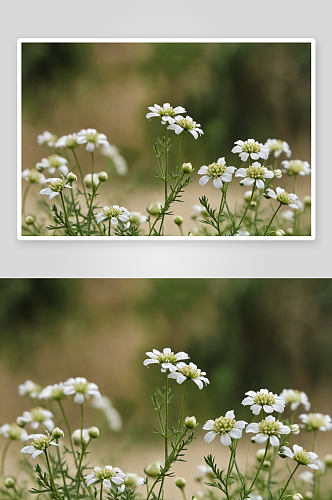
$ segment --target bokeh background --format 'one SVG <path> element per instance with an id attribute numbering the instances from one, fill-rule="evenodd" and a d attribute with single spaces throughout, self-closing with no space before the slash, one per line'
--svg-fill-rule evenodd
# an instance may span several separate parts
<path id="1" fill-rule="evenodd" d="M 102 204 L 115 203 L 143 212 L 150 203 L 163 197 L 163 184 L 153 175 L 158 163 L 151 146 L 165 131 L 159 119 L 146 120 L 147 107 L 157 103 L 170 102 L 173 106 L 182 105 L 203 128 L 205 135 L 198 140 L 188 137 L 185 144 L 183 161 L 191 161 L 196 171 L 204 164 L 211 163 L 221 156 L 225 156 L 228 163 L 237 165 L 238 156 L 230 153 L 235 140 L 252 137 L 263 143 L 269 138 L 285 139 L 290 145 L 294 158 L 310 161 L 310 113 L 311 99 L 310 68 L 311 60 L 309 43 L 61 43 L 24 43 L 22 47 L 23 159 L 22 169 L 31 168 L 47 154 L 47 149 L 37 145 L 36 136 L 46 130 L 59 136 L 91 127 L 106 134 L 110 143 L 116 146 L 128 163 L 128 174 L 122 178 L 117 175 L 113 165 L 99 154 L 97 161 L 96 170 L 107 170 L 111 177 L 110 182 L 101 187 Z M 219 192 L 210 184 L 204 188 L 198 185 L 198 176 L 194 173 L 192 182 L 184 196 L 185 203 L 177 206 L 177 212 L 185 218 L 184 234 L 195 225 L 189 218 L 193 206 L 202 194 L 207 194 L 213 203 L 219 203 Z M 310 193 L 310 176 L 298 179 L 297 190 L 300 198 Z M 181 138 L 172 135 L 173 146 L 170 163 L 176 164 Z M 90 172 L 90 156 L 79 150 L 79 156 L 85 173 Z M 34 186 L 27 205 L 32 211 L 38 198 L 38 186 Z M 230 184 L 230 198 L 234 198 L 238 182 Z M 292 180 L 283 179 L 283 186 L 291 190 Z"/>
<path id="2" fill-rule="evenodd" d="M 203 464 L 203 455 L 213 451 L 221 461 L 229 452 L 216 441 L 208 446 L 203 440 L 204 432 L 201 428 L 207 419 L 224 415 L 228 409 L 234 409 L 238 418 L 250 421 L 250 410 L 240 405 L 246 391 L 266 388 L 278 394 L 285 388 L 305 390 L 312 404 L 312 411 L 332 414 L 331 362 L 332 350 L 332 279 L 1 279 L 0 326 L 1 343 L 0 368 L 2 383 L 0 387 L 0 424 L 13 421 L 32 405 L 29 400 L 18 396 L 16 387 L 28 378 L 44 386 L 65 380 L 72 376 L 83 376 L 98 384 L 101 392 L 109 398 L 122 417 L 123 427 L 117 434 L 109 429 L 105 417 L 86 404 L 86 426 L 99 425 L 103 438 L 93 443 L 92 454 L 97 463 L 115 463 L 126 471 L 140 472 L 147 463 L 155 459 L 163 460 L 163 442 L 152 433 L 156 418 L 150 398 L 156 387 L 164 385 L 164 377 L 157 366 L 144 367 L 145 351 L 170 347 L 175 351 L 184 350 L 201 369 L 206 371 L 211 384 L 201 391 L 192 383 L 190 387 L 186 414 L 195 416 L 200 423 L 188 462 L 178 466 L 177 473 L 187 476 L 192 493 L 196 488 L 191 481 L 197 465 Z M 174 383 L 172 387 L 174 394 L 171 406 L 173 425 L 177 423 L 183 388 Z M 318 448 L 320 455 L 331 452 L 331 433 L 318 433 Z M 73 428 L 79 427 L 80 417 L 78 405 L 65 401 Z M 242 463 L 245 458 L 248 436 L 244 436 L 239 447 L 243 452 Z M 311 437 L 302 433 L 300 442 L 310 448 Z M 9 454 L 12 461 L 17 457 L 19 446 L 15 444 Z M 0 436 L 2 447 L 6 440 Z"/>

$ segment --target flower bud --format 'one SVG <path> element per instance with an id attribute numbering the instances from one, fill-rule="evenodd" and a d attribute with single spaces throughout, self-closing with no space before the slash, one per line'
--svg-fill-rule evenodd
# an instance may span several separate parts
<path id="1" fill-rule="evenodd" d="M 313 493 L 311 491 L 307 491 L 304 495 L 304 498 L 307 500 L 312 500 L 313 497 Z"/>
<path id="2" fill-rule="evenodd" d="M 288 236 L 292 236 L 294 232 L 293 228 L 290 227 L 286 229 L 286 235 Z"/>
<path id="3" fill-rule="evenodd" d="M 192 172 L 193 170 L 192 164 L 189 162 L 187 163 L 183 163 L 181 169 L 182 167 L 182 172 L 188 174 Z"/>
<path id="4" fill-rule="evenodd" d="M 89 190 L 92 186 L 92 174 L 87 174 L 84 178 L 84 183 L 85 185 Z M 94 188 L 97 188 L 99 186 L 100 182 L 100 181 L 97 174 L 94 174 L 93 177 L 93 184 Z"/>
<path id="5" fill-rule="evenodd" d="M 249 209 L 251 210 L 255 210 L 257 205 L 257 202 L 255 201 L 251 201 L 250 206 L 249 204 Z"/>
<path id="6" fill-rule="evenodd" d="M 103 171 L 99 173 L 98 176 L 99 180 L 102 182 L 106 182 L 108 179 L 108 174 L 105 172 Z"/>
<path id="7" fill-rule="evenodd" d="M 303 202 L 305 206 L 310 207 L 311 205 L 311 196 L 308 195 L 303 198 Z"/>
<path id="8" fill-rule="evenodd" d="M 300 428 L 298 424 L 292 424 L 288 427 L 290 427 L 291 431 L 292 434 L 297 435 L 300 433 Z"/>
<path id="9" fill-rule="evenodd" d="M 149 205 L 149 206 L 147 209 L 148 213 L 155 216 L 159 215 L 162 206 L 161 202 L 157 201 Z"/>
<path id="10" fill-rule="evenodd" d="M 6 488 L 14 488 L 16 483 L 15 479 L 10 477 L 9 477 L 5 479 L 4 483 Z"/>
<path id="11" fill-rule="evenodd" d="M 251 436 L 251 443 L 256 443 L 254 435 L 252 438 Z"/>
<path id="12" fill-rule="evenodd" d="M 187 429 L 194 429 L 197 425 L 196 419 L 193 415 L 192 417 L 186 417 L 184 422 Z"/>
<path id="13" fill-rule="evenodd" d="M 275 178 L 280 179 L 282 178 L 282 171 L 279 169 L 273 171 L 274 175 Z"/>
<path id="14" fill-rule="evenodd" d="M 67 176 L 67 181 L 70 182 L 75 182 L 77 180 L 77 176 L 72 172 L 69 172 Z"/>
<path id="15" fill-rule="evenodd" d="M 64 436 L 64 432 L 59 428 L 57 427 L 53 430 L 52 435 L 55 439 L 58 439 Z"/>
<path id="16" fill-rule="evenodd" d="M 181 226 L 183 222 L 183 218 L 180 216 L 174 216 L 173 220 L 176 225 Z"/>
<path id="17" fill-rule="evenodd" d="M 87 429 L 83 429 L 83 430 L 81 434 L 81 429 L 76 429 L 72 434 L 72 439 L 73 443 L 77 446 L 82 446 L 82 441 L 84 445 L 87 445 L 89 443 L 90 439 L 89 433 L 88 433 Z"/>
<path id="18" fill-rule="evenodd" d="M 242 179 L 239 184 L 241 185 L 239 186 L 243 186 L 244 185 L 244 181 Z"/>
<path id="19" fill-rule="evenodd" d="M 268 194 L 267 192 L 263 192 L 263 197 L 267 199 L 267 200 L 271 198 Z"/>
<path id="20" fill-rule="evenodd" d="M 265 449 L 261 448 L 262 449 L 257 450 L 256 455 L 256 457 L 258 461 L 262 461 L 265 455 Z"/>
<path id="21" fill-rule="evenodd" d="M 252 194 L 252 191 L 248 190 L 250 191 L 246 191 L 244 195 L 244 200 L 247 202 L 249 202 L 251 198 Z M 257 193 L 255 192 L 254 192 L 253 199 L 254 201 L 257 197 Z"/>
<path id="22" fill-rule="evenodd" d="M 35 221 L 35 218 L 32 216 L 30 215 L 25 218 L 25 223 L 28 225 L 33 225 Z"/>
<path id="23" fill-rule="evenodd" d="M 133 473 L 127 473 L 124 479 L 124 483 L 123 484 L 127 487 L 133 489 L 137 487 L 137 480 L 139 479 L 137 474 Z"/>
<path id="24" fill-rule="evenodd" d="M 204 495 L 202 491 L 198 491 L 198 493 L 197 491 L 194 498 L 196 498 L 196 500 L 202 500 L 204 499 Z"/>
<path id="25" fill-rule="evenodd" d="M 158 477 L 158 476 L 160 473 L 161 467 L 161 463 L 156 461 L 154 462 L 149 463 L 145 470 L 146 474 L 150 477 Z"/>
<path id="26" fill-rule="evenodd" d="M 285 232 L 281 229 L 279 229 L 275 231 L 275 235 L 278 236 L 285 236 Z"/>
<path id="27" fill-rule="evenodd" d="M 269 460 L 265 460 L 263 463 L 262 468 L 264 470 L 268 470 L 271 466 L 271 462 Z"/>
<path id="28" fill-rule="evenodd" d="M 298 493 L 296 493 L 292 495 L 292 500 L 303 500 L 303 498 L 302 494 Z"/>
<path id="29" fill-rule="evenodd" d="M 90 437 L 94 439 L 99 437 L 99 429 L 96 427 L 91 427 L 88 432 Z"/>
<path id="30" fill-rule="evenodd" d="M 186 480 L 182 477 L 177 477 L 175 480 L 175 485 L 179 488 L 183 490 L 186 485 Z"/>
<path id="31" fill-rule="evenodd" d="M 332 467 L 332 454 L 327 454 L 324 459 L 324 463 L 329 467 Z"/>
<path id="32" fill-rule="evenodd" d="M 26 422 L 22 420 L 22 417 L 17 417 L 16 422 L 17 425 L 23 428 L 24 426 L 25 428 Z"/>

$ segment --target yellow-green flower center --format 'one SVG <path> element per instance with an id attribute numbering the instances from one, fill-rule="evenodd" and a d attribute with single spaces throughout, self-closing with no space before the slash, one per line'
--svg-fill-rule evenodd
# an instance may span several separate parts
<path id="1" fill-rule="evenodd" d="M 259 433 L 263 434 L 279 436 L 279 420 L 273 421 L 262 420 L 258 425 L 259 429 Z"/>
<path id="2" fill-rule="evenodd" d="M 98 139 L 98 135 L 100 135 L 96 132 L 90 132 L 85 134 L 85 139 L 86 137 L 87 142 L 94 143 L 96 143 Z"/>
<path id="3" fill-rule="evenodd" d="M 309 454 L 306 450 L 302 450 L 295 453 L 293 459 L 299 463 L 300 464 L 304 465 L 308 465 L 311 461 L 309 455 Z"/>
<path id="4" fill-rule="evenodd" d="M 48 156 L 48 159 L 47 157 L 50 166 L 54 168 L 57 168 L 63 165 L 63 160 L 59 155 L 55 154 Z"/>
<path id="5" fill-rule="evenodd" d="M 162 107 L 158 110 L 158 114 L 161 116 L 168 116 L 173 117 L 175 114 L 175 112 L 173 108 L 172 107 L 168 108 L 164 108 Z"/>
<path id="6" fill-rule="evenodd" d="M 285 192 L 278 194 L 276 199 L 282 204 L 287 205 L 289 205 L 291 203 L 291 199 L 289 193 Z"/>
<path id="7" fill-rule="evenodd" d="M 233 419 L 225 417 L 221 417 L 217 419 L 216 419 L 213 425 L 213 431 L 219 434 L 225 434 L 230 431 L 234 428 L 236 422 Z"/>
<path id="8" fill-rule="evenodd" d="M 116 475 L 116 471 L 112 470 L 109 469 L 105 467 L 101 467 L 100 469 L 94 469 L 94 473 L 97 478 L 101 481 L 102 481 L 105 479 L 110 479 Z"/>
<path id="9" fill-rule="evenodd" d="M 60 192 L 64 189 L 65 183 L 65 181 L 60 179 L 59 180 L 53 181 L 50 185 L 51 190 L 55 192 Z"/>
<path id="10" fill-rule="evenodd" d="M 63 392 L 64 390 L 64 388 L 60 386 L 54 386 L 56 387 L 52 387 L 51 394 L 52 399 L 56 400 L 60 400 L 64 398 L 65 396 Z"/>
<path id="11" fill-rule="evenodd" d="M 296 390 L 292 391 L 294 392 L 286 393 L 288 394 L 282 397 L 289 403 L 296 402 L 301 402 L 301 395 L 300 391 Z"/>
<path id="12" fill-rule="evenodd" d="M 45 420 L 49 417 L 45 416 L 45 411 L 44 409 L 40 407 L 37 407 L 30 410 L 31 415 L 34 421 L 37 422 L 41 423 L 45 421 Z"/>
<path id="13" fill-rule="evenodd" d="M 213 163 L 209 165 L 207 169 L 206 175 L 213 178 L 216 178 L 224 174 L 226 170 L 226 165 L 224 165 L 216 163 Z"/>
<path id="14" fill-rule="evenodd" d="M 304 165 L 302 161 L 298 160 L 292 160 L 290 161 L 289 162 L 289 172 L 290 170 L 293 174 L 297 174 L 300 172 L 304 170 Z"/>
<path id="15" fill-rule="evenodd" d="M 77 138 L 74 136 L 68 136 L 66 140 L 66 146 L 69 148 L 74 148 L 78 146 L 77 142 Z"/>
<path id="16" fill-rule="evenodd" d="M 36 449 L 45 451 L 50 445 L 51 440 L 49 436 L 43 436 L 32 441 L 31 445 Z"/>
<path id="17" fill-rule="evenodd" d="M 176 118 L 177 123 L 184 129 L 187 130 L 191 130 L 196 128 L 196 122 L 189 118 L 185 118 L 181 116 Z"/>
<path id="18" fill-rule="evenodd" d="M 275 396 L 271 393 L 258 393 L 254 398 L 254 404 L 262 405 L 262 406 L 266 405 L 270 405 L 275 404 Z"/>
<path id="19" fill-rule="evenodd" d="M 320 429 L 318 428 L 325 425 L 325 423 L 324 416 L 318 413 L 310 413 L 312 414 L 308 414 L 308 420 L 307 425 L 314 429 Z"/>
<path id="20" fill-rule="evenodd" d="M 88 382 L 85 382 L 81 381 L 83 382 L 75 382 L 73 385 L 74 388 L 77 394 L 78 393 L 85 394 L 87 392 Z"/>
<path id="21" fill-rule="evenodd" d="M 176 358 L 175 354 L 172 352 L 169 354 L 165 354 L 161 353 L 161 354 L 157 356 L 157 358 L 160 364 L 167 363 L 175 363 L 177 359 Z"/>
<path id="22" fill-rule="evenodd" d="M 15 423 L 14 423 L 10 425 L 8 431 L 8 437 L 12 440 L 20 440 L 21 436 L 23 431 L 21 427 L 20 427 Z"/>
<path id="23" fill-rule="evenodd" d="M 201 375 L 201 371 L 198 369 L 188 365 L 186 365 L 179 369 L 179 371 L 181 374 L 190 379 L 194 379 L 200 377 Z"/>
<path id="24" fill-rule="evenodd" d="M 259 143 L 255 141 L 256 142 L 245 142 L 242 147 L 242 151 L 244 152 L 251 153 L 257 153 L 261 151 L 261 147 Z"/>
<path id="25" fill-rule="evenodd" d="M 283 145 L 283 141 L 279 140 L 275 140 L 277 141 L 270 143 L 270 145 L 269 146 L 271 151 L 276 151 L 283 150 L 284 146 Z"/>
<path id="26" fill-rule="evenodd" d="M 247 177 L 255 179 L 264 179 L 264 174 L 265 170 L 264 167 L 258 166 L 249 166 L 246 170 Z"/>
<path id="27" fill-rule="evenodd" d="M 111 218 L 113 217 L 118 218 L 119 215 L 121 215 L 121 211 L 119 209 L 112 207 L 111 207 L 107 209 L 103 209 L 103 211 L 106 217 Z"/>
<path id="28" fill-rule="evenodd" d="M 29 182 L 34 183 L 39 183 L 40 179 L 42 174 L 35 169 L 31 169 L 28 174 L 28 176 Z"/>

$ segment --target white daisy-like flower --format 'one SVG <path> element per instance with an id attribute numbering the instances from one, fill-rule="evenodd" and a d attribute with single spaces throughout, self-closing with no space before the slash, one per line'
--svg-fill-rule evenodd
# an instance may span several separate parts
<path id="1" fill-rule="evenodd" d="M 101 212 L 95 215 L 97 223 L 98 224 L 104 220 L 110 219 L 112 224 L 117 225 L 121 222 L 124 223 L 126 228 L 129 227 L 129 222 L 130 212 L 124 207 L 120 207 L 117 205 L 113 205 L 112 207 L 104 206 Z"/>
<path id="2" fill-rule="evenodd" d="M 289 206 L 294 209 L 299 209 L 298 200 L 297 202 L 298 198 L 295 194 L 286 192 L 285 190 L 279 187 L 277 187 L 275 192 L 271 189 L 270 188 L 266 190 L 266 194 L 271 198 L 275 199 L 281 204 Z"/>
<path id="3" fill-rule="evenodd" d="M 57 139 L 57 136 L 53 134 L 52 134 L 48 131 L 44 131 L 43 133 L 37 136 L 37 143 L 40 145 L 45 145 L 49 147 L 54 147 L 56 143 Z"/>
<path id="4" fill-rule="evenodd" d="M 286 220 L 292 222 L 294 222 L 295 216 L 294 217 L 294 212 L 290 210 L 286 210 L 282 212 L 281 216 Z"/>
<path id="5" fill-rule="evenodd" d="M 129 217 L 129 222 L 133 225 L 138 226 L 143 223 L 147 222 L 147 217 L 139 212 L 131 212 L 130 216 Z"/>
<path id="6" fill-rule="evenodd" d="M 30 423 L 31 429 L 38 429 L 41 424 L 45 428 L 49 431 L 53 431 L 54 428 L 53 415 L 50 411 L 40 407 L 35 407 L 29 411 L 25 411 L 21 417 L 18 417 L 18 423 Z"/>
<path id="7" fill-rule="evenodd" d="M 66 184 L 66 179 L 54 178 L 53 178 L 46 179 L 45 183 L 50 183 L 49 187 L 43 189 L 38 193 L 41 194 L 46 195 L 48 196 L 50 200 L 61 193 L 62 192 L 64 188 L 68 188 L 72 189 L 72 185 Z"/>
<path id="8" fill-rule="evenodd" d="M 39 399 L 50 400 L 54 400 L 58 401 L 63 399 L 67 396 L 64 393 L 65 385 L 61 382 L 62 383 L 51 385 L 49 385 L 43 389 L 42 390 L 39 395 Z"/>
<path id="9" fill-rule="evenodd" d="M 57 170 L 61 172 L 64 176 L 68 176 L 69 170 L 67 164 L 68 163 L 67 159 L 60 156 L 56 154 L 52 154 L 46 158 L 43 158 L 40 162 L 36 164 L 36 169 L 39 170 L 43 170 L 47 168 L 50 174 L 54 174 Z"/>
<path id="10" fill-rule="evenodd" d="M 79 146 L 78 142 L 77 141 L 77 134 L 75 133 L 73 134 L 65 135 L 59 138 L 56 143 L 55 146 L 57 148 L 64 148 L 73 149 Z"/>
<path id="11" fill-rule="evenodd" d="M 186 112 L 185 108 L 181 106 L 177 106 L 176 108 L 172 108 L 170 104 L 171 103 L 164 103 L 163 106 L 156 104 L 153 106 L 147 108 L 151 111 L 146 115 L 146 118 L 150 120 L 153 117 L 158 117 L 162 118 L 162 123 L 164 124 L 176 115 L 181 114 Z"/>
<path id="12" fill-rule="evenodd" d="M 306 411 L 310 411 L 311 404 L 308 399 L 308 396 L 302 391 L 295 390 L 291 389 L 284 389 L 281 393 L 280 395 L 284 400 L 286 404 L 290 404 L 291 411 L 295 410 L 299 407 L 300 403 L 304 405 Z"/>
<path id="13" fill-rule="evenodd" d="M 310 413 L 308 414 L 303 414 L 299 415 L 299 418 L 304 425 L 308 431 L 318 431 L 316 430 L 324 431 L 328 431 L 332 430 L 332 421 L 330 415 L 324 415 L 320 413 Z"/>
<path id="14" fill-rule="evenodd" d="M 222 416 L 214 420 L 208 420 L 204 426 L 203 425 L 203 430 L 208 430 L 209 432 L 205 435 L 204 440 L 209 444 L 219 434 L 221 443 L 225 446 L 230 446 L 232 442 L 232 439 L 240 439 L 242 436 L 242 431 L 247 424 L 247 422 L 243 421 L 236 421 L 234 411 L 230 409 L 223 418 Z"/>
<path id="15" fill-rule="evenodd" d="M 83 404 L 85 397 L 88 399 L 91 396 L 95 398 L 100 398 L 101 396 L 97 384 L 88 382 L 86 378 L 80 377 L 70 378 L 63 384 L 65 385 L 64 392 L 65 395 L 71 395 L 75 394 L 74 401 L 79 404 Z"/>
<path id="16" fill-rule="evenodd" d="M 114 488 L 116 489 L 124 483 L 125 475 L 122 470 L 116 467 L 108 466 L 103 467 L 94 467 L 93 472 L 85 477 L 87 486 L 89 487 L 92 484 L 96 482 L 102 482 L 103 486 L 109 488 Z"/>
<path id="17" fill-rule="evenodd" d="M 123 176 L 127 174 L 128 170 L 128 166 L 126 161 L 119 153 L 118 149 L 113 145 L 108 144 L 107 146 L 103 146 L 101 150 L 101 152 L 104 156 L 109 157 L 112 161 L 118 174 L 118 175 Z"/>
<path id="18" fill-rule="evenodd" d="M 30 434 L 27 439 L 33 439 L 32 444 L 21 449 L 21 453 L 27 453 L 31 454 L 31 458 L 33 459 L 40 455 L 52 445 L 55 446 L 59 446 L 57 443 L 53 442 L 53 437 L 48 435 L 40 434 Z"/>
<path id="19" fill-rule="evenodd" d="M 161 371 L 165 372 L 169 369 L 174 369 L 176 364 L 181 361 L 189 359 L 188 354 L 182 351 L 175 354 L 170 348 L 164 348 L 162 352 L 155 349 L 151 352 L 145 352 L 149 359 L 144 360 L 143 364 L 147 367 L 151 364 L 157 364 L 161 365 Z"/>
<path id="20" fill-rule="evenodd" d="M 37 384 L 30 380 L 26 380 L 24 383 L 19 385 L 18 390 L 18 394 L 21 396 L 27 396 L 33 399 L 37 398 L 42 389 L 42 387 L 38 384 Z"/>
<path id="21" fill-rule="evenodd" d="M 15 423 L 10 424 L 6 423 L 0 427 L 0 434 L 7 438 L 13 440 L 26 442 L 28 438 L 28 434 L 25 429 L 21 428 L 20 426 Z"/>
<path id="22" fill-rule="evenodd" d="M 281 413 L 284 411 L 285 405 L 285 401 L 279 396 L 270 392 L 266 389 L 262 389 L 257 392 L 251 390 L 245 393 L 247 397 L 243 399 L 242 404 L 245 405 L 250 405 L 250 409 L 253 413 L 253 414 L 257 415 L 263 410 L 267 413 L 271 413 L 274 411 Z"/>
<path id="23" fill-rule="evenodd" d="M 184 117 L 180 116 L 176 116 L 175 118 L 169 118 L 168 120 L 169 124 L 167 128 L 174 131 L 178 135 L 183 131 L 189 131 L 196 140 L 199 136 L 204 134 L 203 130 L 201 129 L 201 125 L 197 123 L 189 116 Z"/>
<path id="24" fill-rule="evenodd" d="M 203 176 L 199 180 L 199 184 L 203 186 L 212 178 L 214 187 L 219 189 L 223 187 L 223 182 L 229 183 L 232 179 L 232 174 L 235 172 L 236 168 L 232 166 L 226 166 L 225 158 L 223 157 L 216 160 L 218 161 L 207 166 L 203 166 L 199 169 L 198 174 Z"/>
<path id="25" fill-rule="evenodd" d="M 108 146 L 109 144 L 107 138 L 105 134 L 99 133 L 94 129 L 88 128 L 90 129 L 83 129 L 77 133 L 77 144 L 86 144 L 86 150 L 92 153 L 95 149 L 95 147 L 104 146 Z"/>
<path id="26" fill-rule="evenodd" d="M 201 389 L 206 385 L 210 384 L 209 379 L 205 377 L 206 373 L 201 371 L 194 363 L 190 362 L 189 365 L 183 362 L 181 362 L 176 364 L 176 367 L 170 368 L 171 372 L 168 377 L 176 380 L 178 384 L 182 384 L 186 380 L 191 380 Z"/>
<path id="27" fill-rule="evenodd" d="M 313 486 L 314 482 L 314 475 L 311 471 L 307 470 L 305 470 L 305 471 L 300 474 L 299 473 L 299 478 L 302 482 L 312 484 Z"/>
<path id="28" fill-rule="evenodd" d="M 26 169 L 24 170 L 23 170 L 21 175 L 23 179 L 31 183 L 32 184 L 41 184 L 41 185 L 45 184 L 46 180 L 45 176 L 40 172 L 35 169 Z"/>
<path id="29" fill-rule="evenodd" d="M 318 470 L 320 468 L 316 465 L 315 461 L 318 457 L 317 453 L 312 452 L 308 452 L 301 447 L 295 444 L 293 447 L 293 451 L 289 448 L 285 446 L 281 448 L 279 454 L 284 455 L 291 458 L 299 464 L 307 466 L 310 468 Z"/>
<path id="30" fill-rule="evenodd" d="M 126 473 L 125 476 L 124 481 L 124 485 L 129 488 L 131 489 L 135 489 L 139 486 L 143 485 L 144 483 L 144 478 L 139 476 L 135 473 Z"/>
<path id="31" fill-rule="evenodd" d="M 292 152 L 291 151 L 289 146 L 287 142 L 285 141 L 274 139 L 268 139 L 265 145 L 268 149 L 270 153 L 274 153 L 274 157 L 277 158 L 284 152 L 286 154 L 287 158 L 290 158 Z"/>
<path id="32" fill-rule="evenodd" d="M 246 141 L 239 140 L 235 142 L 236 146 L 230 151 L 234 153 L 239 153 L 240 158 L 244 162 L 250 157 L 255 160 L 257 160 L 260 158 L 267 159 L 269 155 L 269 150 L 267 146 L 262 144 L 258 142 L 253 139 L 249 139 Z"/>
<path id="33" fill-rule="evenodd" d="M 277 420 L 273 416 L 269 415 L 265 420 L 263 420 L 259 423 L 251 423 L 247 426 L 246 431 L 248 433 L 255 433 L 256 435 L 254 438 L 255 442 L 261 444 L 265 442 L 269 439 L 270 443 L 273 447 L 279 447 L 280 443 L 279 439 L 281 435 L 287 435 L 291 433 L 290 427 L 285 425 L 281 422 Z"/>
<path id="34" fill-rule="evenodd" d="M 101 398 L 91 400 L 91 403 L 94 408 L 101 410 L 104 414 L 108 422 L 109 426 L 111 430 L 116 432 L 122 429 L 122 420 L 120 414 L 112 404 L 111 400 L 106 396 L 101 396 Z"/>
<path id="35" fill-rule="evenodd" d="M 272 178 L 274 177 L 274 173 L 266 168 L 261 166 L 260 162 L 255 162 L 247 168 L 241 168 L 237 169 L 235 173 L 235 177 L 244 177 L 244 180 L 242 182 L 244 186 L 250 186 L 255 182 L 258 189 L 264 189 L 265 185 L 264 183 L 265 179 Z"/>
<path id="36" fill-rule="evenodd" d="M 299 175 L 303 176 L 308 175 L 311 173 L 311 169 L 309 164 L 307 161 L 295 160 L 286 160 L 281 162 L 284 168 L 288 171 L 289 175 Z"/>

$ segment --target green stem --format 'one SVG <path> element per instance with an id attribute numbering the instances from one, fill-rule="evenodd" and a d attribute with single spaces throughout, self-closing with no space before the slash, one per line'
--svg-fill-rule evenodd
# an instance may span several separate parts
<path id="1" fill-rule="evenodd" d="M 108 235 L 109 237 L 111 234 L 111 219 L 109 219 Z"/>
<path id="2" fill-rule="evenodd" d="M 220 220 L 222 213 L 224 205 L 225 196 L 225 192 L 223 188 L 221 188 L 221 190 L 222 194 L 219 208 L 218 219 L 218 233 L 221 237 L 220 224 Z"/>
<path id="3" fill-rule="evenodd" d="M 63 481 L 64 489 L 65 487 L 66 494 L 68 498 L 68 500 L 70 500 L 70 495 L 68 491 L 67 485 L 65 479 L 64 471 L 63 470 L 61 458 L 60 453 L 59 446 L 57 446 L 57 453 L 59 465 L 60 470 Z M 56 443 L 58 444 L 58 439 L 56 439 Z"/>
<path id="4" fill-rule="evenodd" d="M 73 154 L 75 158 L 76 164 L 79 170 L 81 178 L 83 189 L 86 201 L 87 207 L 88 205 L 88 199 L 85 187 L 83 175 L 77 156 L 73 148 L 72 150 Z"/>
<path id="5" fill-rule="evenodd" d="M 297 175 L 297 174 L 294 175 L 293 186 L 293 194 L 295 194 L 296 187 Z"/>
<path id="6" fill-rule="evenodd" d="M 59 500 L 63 500 L 63 499 L 60 495 L 55 485 L 51 469 L 48 456 L 48 454 L 46 448 L 44 452 L 45 454 L 46 460 L 48 469 L 50 476 L 51 485 L 54 491 L 54 492 L 59 499 Z"/>
<path id="7" fill-rule="evenodd" d="M 66 209 L 64 200 L 62 191 L 60 191 L 60 196 L 64 212 L 66 224 L 68 228 L 74 237 L 76 235 L 71 226 L 68 218 Z"/>
<path id="8" fill-rule="evenodd" d="M 315 429 L 313 432 L 313 439 L 312 448 L 312 452 L 315 452 L 316 440 L 317 435 L 317 431 Z"/>
<path id="9" fill-rule="evenodd" d="M 4 472 L 5 460 L 7 453 L 9 447 L 11 443 L 11 441 L 9 438 L 4 448 L 1 459 L 1 469 L 0 476 L 1 478 L 4 477 Z"/>
<path id="10" fill-rule="evenodd" d="M 258 212 L 261 201 L 262 196 L 262 192 L 260 189 L 259 195 L 255 209 L 254 226 L 255 229 L 257 226 L 257 220 Z"/>
<path id="11" fill-rule="evenodd" d="M 178 429 L 178 431 L 179 433 L 183 424 L 184 413 L 186 398 L 188 389 L 189 381 L 190 381 L 189 378 L 186 382 L 184 391 L 182 405 L 180 417 Z M 176 441 L 176 446 L 181 441 L 178 441 L 178 437 Z"/>
<path id="12" fill-rule="evenodd" d="M 71 190 L 71 195 L 72 203 L 74 208 L 76 220 L 81 236 L 83 235 L 81 227 L 79 221 L 78 214 L 76 209 L 76 205 L 74 197 L 73 188 Z M 72 186 L 72 183 L 69 184 Z"/>
<path id="13" fill-rule="evenodd" d="M 24 191 L 24 193 L 22 199 L 22 216 L 26 215 L 25 214 L 25 205 L 28 192 L 31 186 L 31 183 L 29 182 Z"/>
<path id="14" fill-rule="evenodd" d="M 169 419 L 168 410 L 169 410 L 168 406 L 169 402 L 168 398 L 169 386 L 168 375 L 166 370 L 166 391 L 165 396 L 166 394 L 165 401 L 165 427 L 164 431 L 165 441 L 165 466 L 168 455 L 168 417 Z"/>
<path id="15" fill-rule="evenodd" d="M 252 191 L 251 196 L 246 208 L 242 217 L 239 224 L 238 225 L 234 230 L 232 233 L 232 236 L 239 230 L 241 226 L 245 216 L 248 210 L 253 198 L 256 186 L 256 180 L 255 182 Z"/>
<path id="16" fill-rule="evenodd" d="M 95 153 L 91 152 L 92 158 L 92 163 L 91 186 L 92 192 L 91 196 L 91 200 L 88 217 L 88 227 L 87 234 L 89 237 L 90 233 L 90 228 L 92 216 L 93 215 L 92 213 L 93 201 L 97 188 L 95 190 L 94 185 L 93 179 L 94 171 L 94 154 Z"/>
<path id="17" fill-rule="evenodd" d="M 255 476 L 249 488 L 249 493 L 251 492 L 255 483 L 260 471 L 261 471 L 263 465 L 265 461 L 268 449 L 269 444 L 269 440 L 267 440 L 267 442 L 265 450 L 264 456 L 258 468 Z"/>
<path id="18" fill-rule="evenodd" d="M 100 500 L 102 500 L 103 490 L 103 482 L 101 482 L 100 495 Z"/>
<path id="19" fill-rule="evenodd" d="M 183 150 L 184 142 L 186 134 L 186 132 L 185 131 L 182 138 L 181 147 L 180 145 L 180 150 L 178 162 L 176 173 L 176 175 L 179 175 L 181 163 Z M 177 183 L 177 182 L 175 179 L 175 187 Z"/>
<path id="20" fill-rule="evenodd" d="M 187 500 L 186 497 L 185 492 L 185 488 L 183 488 L 185 487 L 181 488 L 182 496 L 183 496 L 183 500 Z"/>
<path id="21" fill-rule="evenodd" d="M 279 206 L 273 215 L 264 233 L 264 237 L 266 235 L 274 219 L 282 205 L 280 202 Z"/>
<path id="22" fill-rule="evenodd" d="M 65 423 L 68 431 L 71 448 L 75 463 L 77 469 L 77 463 L 75 451 L 73 446 L 71 430 L 62 404 L 60 400 L 58 400 L 58 403 L 60 407 Z"/>
<path id="23" fill-rule="evenodd" d="M 165 171 L 164 175 L 165 183 L 165 202 L 166 204 L 167 197 L 167 193 L 168 171 L 168 130 L 167 125 L 166 125 L 165 150 Z"/>
<path id="24" fill-rule="evenodd" d="M 280 497 L 279 495 L 279 500 L 281 500 L 291 480 L 294 475 L 300 464 L 298 462 L 295 468 L 291 474 L 285 486 L 282 491 Z"/>

